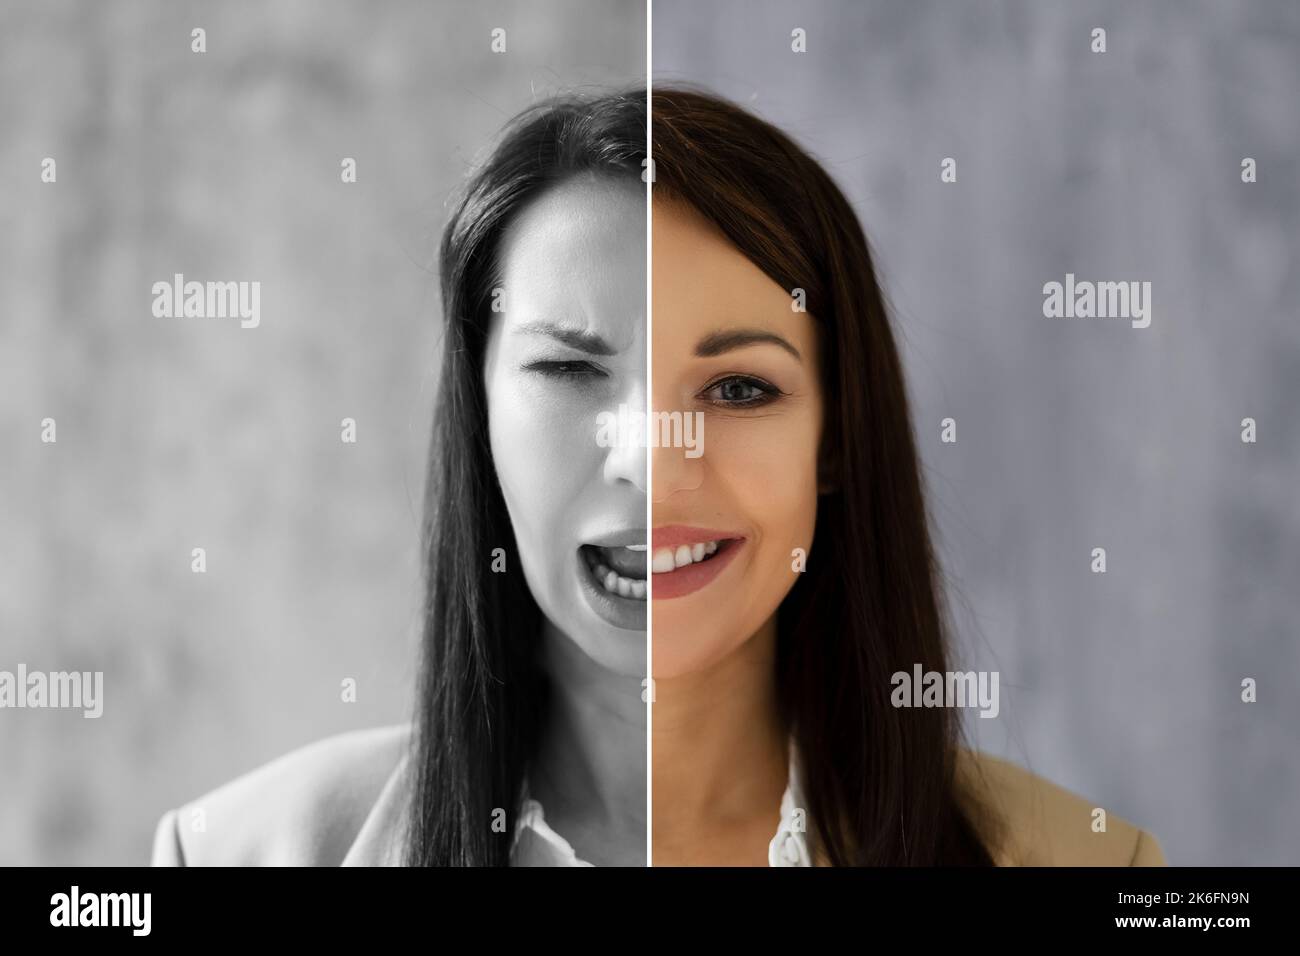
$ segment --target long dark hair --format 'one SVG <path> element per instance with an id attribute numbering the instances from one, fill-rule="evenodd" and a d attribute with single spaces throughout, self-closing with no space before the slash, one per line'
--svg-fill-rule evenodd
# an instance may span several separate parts
<path id="1" fill-rule="evenodd" d="M 816 844 L 831 865 L 992 864 L 986 842 L 996 825 L 960 787 L 957 764 L 961 724 L 949 708 L 900 709 L 890 705 L 891 675 L 920 663 L 926 671 L 947 671 L 947 651 L 938 572 L 930 538 L 903 374 L 865 234 L 851 206 L 820 164 L 781 131 L 730 102 L 696 90 L 655 88 L 651 100 L 656 195 L 687 203 L 719 228 L 740 251 L 786 290 L 803 289 L 822 342 L 825 413 L 820 470 L 826 489 L 818 501 L 814 545 L 807 568 L 778 610 L 777 677 L 779 702 L 799 752 Z"/>
<path id="2" fill-rule="evenodd" d="M 489 447 L 483 362 L 494 287 L 499 285 L 497 253 L 504 231 L 525 204 L 564 179 L 586 172 L 640 178 L 646 153 L 646 91 L 636 89 L 597 96 L 555 98 L 534 105 L 514 119 L 489 157 L 470 177 L 445 228 L 440 249 L 441 290 L 445 332 L 427 476 L 424 533 L 426 603 L 411 760 L 415 771 L 406 834 L 406 862 L 411 865 L 508 865 L 523 786 L 545 712 L 547 689 L 535 657 L 542 615 L 527 586 Z M 494 557 L 504 556 L 506 573 L 493 573 Z M 493 827 L 504 810 L 506 828 Z"/>

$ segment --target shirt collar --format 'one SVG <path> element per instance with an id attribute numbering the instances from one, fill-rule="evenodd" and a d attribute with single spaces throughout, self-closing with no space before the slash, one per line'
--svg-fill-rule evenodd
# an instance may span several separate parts
<path id="1" fill-rule="evenodd" d="M 801 764 L 792 738 L 789 745 L 789 769 L 787 785 L 780 802 L 778 828 L 769 843 L 768 862 L 770 867 L 811 867 L 812 863 L 807 834 L 807 811 L 803 796 Z M 512 866 L 594 866 L 579 858 L 571 845 L 546 822 L 543 808 L 540 802 L 525 795 L 522 811 L 517 825 L 512 853 Z"/>
<path id="2" fill-rule="evenodd" d="M 780 805 L 780 822 L 776 833 L 769 844 L 768 861 L 770 867 L 812 867 L 812 862 L 807 837 L 807 811 L 803 796 L 801 764 L 793 738 L 789 745 L 789 767 L 788 782 Z"/>
<path id="3" fill-rule="evenodd" d="M 343 861 L 342 866 L 399 866 L 402 861 L 407 789 L 410 785 L 409 757 L 404 755 L 386 783 Z M 511 866 L 593 866 L 588 862 L 579 859 L 570 844 L 547 823 L 541 804 L 527 795 L 526 789 L 512 844 Z"/>
<path id="4" fill-rule="evenodd" d="M 511 866 L 595 866 L 589 862 L 580 859 L 569 842 L 557 833 L 546 821 L 542 804 L 525 793 L 520 816 L 517 821 L 511 855 Z"/>

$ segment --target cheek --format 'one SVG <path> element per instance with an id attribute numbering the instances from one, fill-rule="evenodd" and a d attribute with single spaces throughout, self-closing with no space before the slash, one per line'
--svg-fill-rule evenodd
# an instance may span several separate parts
<path id="1" fill-rule="evenodd" d="M 820 430 L 814 409 L 807 409 L 804 413 L 778 418 L 720 422 L 708 436 L 706 452 L 716 476 L 746 520 L 758 531 L 757 572 L 763 577 L 778 565 L 789 571 L 792 548 L 809 548 L 815 523 L 817 504 L 817 450 Z"/>
<path id="2" fill-rule="evenodd" d="M 497 473 L 524 560 L 539 560 L 538 551 L 566 543 L 571 535 L 570 503 L 575 501 L 588 481 L 594 441 L 589 409 L 567 392 L 565 385 L 533 380 L 527 373 L 502 372 L 488 378 L 487 385 L 490 442 Z"/>

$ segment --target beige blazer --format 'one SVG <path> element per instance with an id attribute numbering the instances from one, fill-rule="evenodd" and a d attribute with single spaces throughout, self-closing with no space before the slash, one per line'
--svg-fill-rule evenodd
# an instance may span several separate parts
<path id="1" fill-rule="evenodd" d="M 163 815 L 156 828 L 152 857 L 153 865 L 274 866 L 278 865 L 361 866 L 400 865 L 404 802 L 410 778 L 407 753 L 410 724 L 340 734 L 297 749 Z M 1165 864 L 1161 847 L 1152 835 L 1109 813 L 1105 832 L 1094 832 L 1094 804 L 1002 759 L 963 749 L 958 770 L 1006 823 L 995 849 L 995 860 L 1002 865 L 1053 866 L 1057 865 L 1116 866 Z"/>
<path id="2" fill-rule="evenodd" d="M 1154 835 L 1109 812 L 1104 806 L 1090 801 L 1006 760 L 964 748 L 959 751 L 958 776 L 1000 818 L 1001 832 L 986 841 L 992 844 L 995 863 L 1004 866 L 1166 866 L 1163 849 Z M 1096 829 L 1103 818 L 1097 811 L 1104 811 L 1104 832 Z"/>

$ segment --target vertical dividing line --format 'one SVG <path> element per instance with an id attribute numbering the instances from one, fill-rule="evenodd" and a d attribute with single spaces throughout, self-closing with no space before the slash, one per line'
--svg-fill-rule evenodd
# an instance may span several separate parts
<path id="1" fill-rule="evenodd" d="M 646 186 L 646 394 L 646 531 L 647 535 L 646 568 L 646 673 L 647 677 L 646 776 L 646 866 L 652 866 L 653 800 L 652 737 L 653 715 L 653 589 L 651 568 L 652 498 L 652 450 L 648 431 L 651 423 L 653 370 L 652 357 L 653 322 L 652 297 L 653 258 L 652 253 L 652 196 L 654 183 L 652 137 L 652 65 L 653 33 L 652 0 L 646 0 L 646 155 L 648 172 Z"/>

